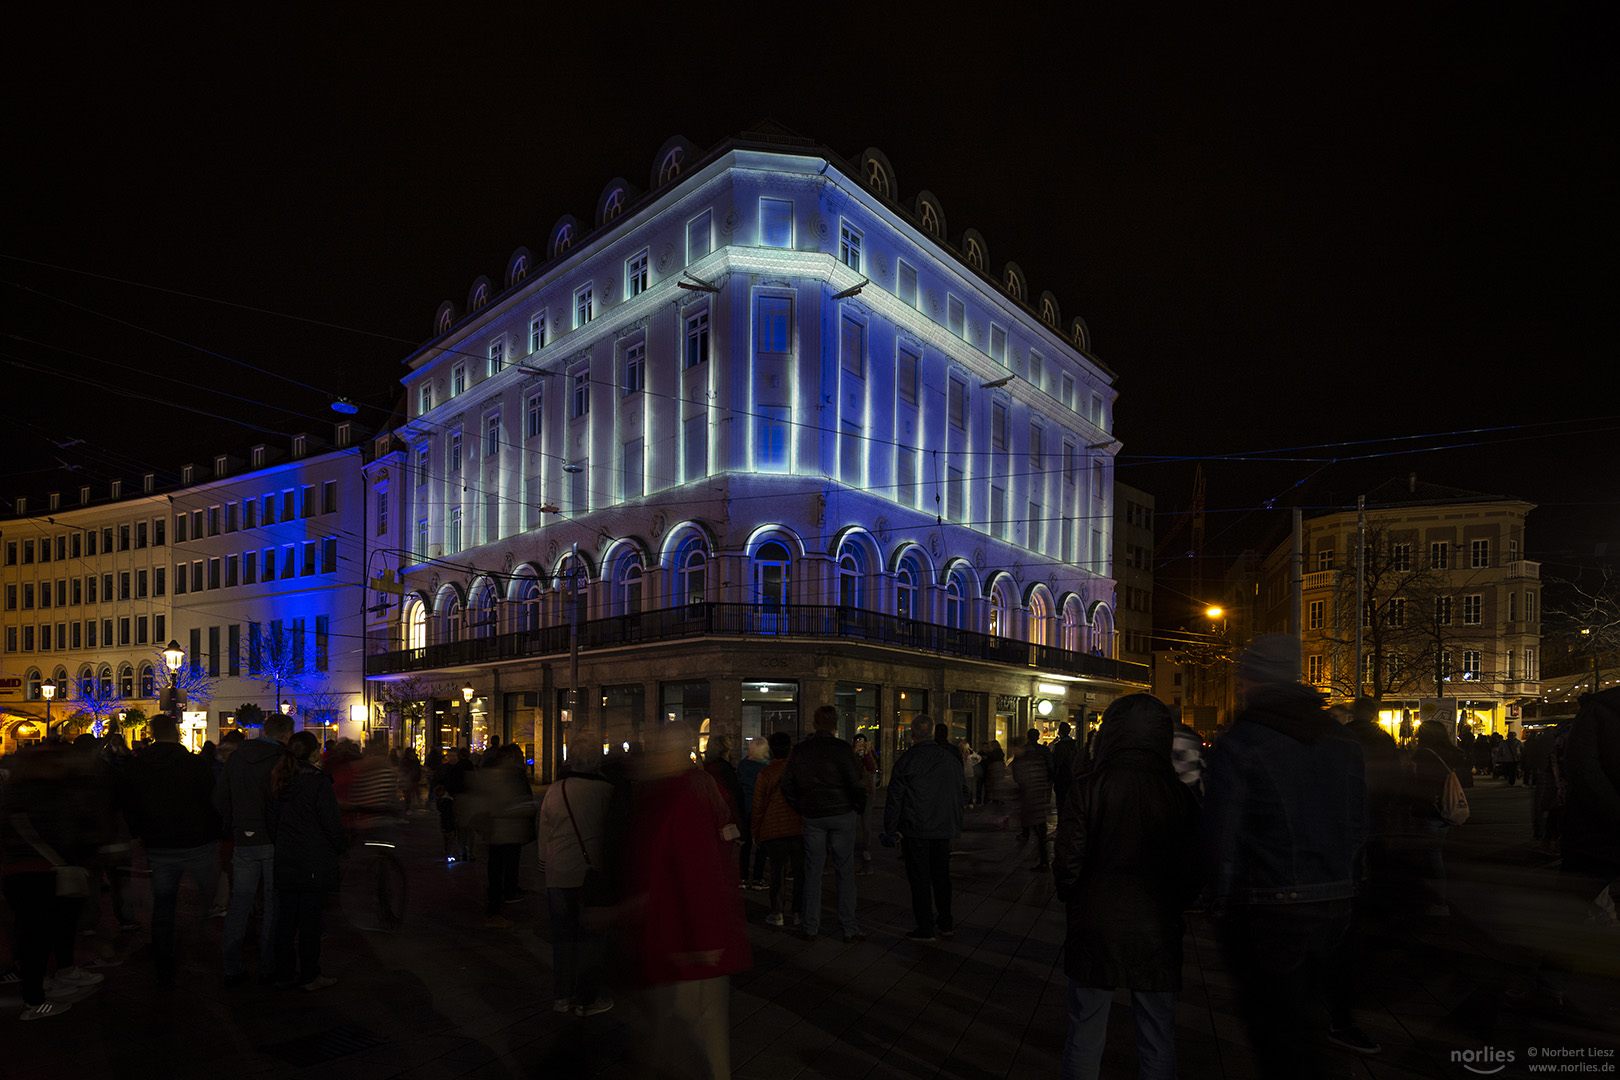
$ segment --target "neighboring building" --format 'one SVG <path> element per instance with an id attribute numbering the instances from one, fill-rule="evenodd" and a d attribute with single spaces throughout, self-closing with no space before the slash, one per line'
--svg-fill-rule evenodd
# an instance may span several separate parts
<path id="1" fill-rule="evenodd" d="M 1361 670 L 1356 670 L 1358 514 L 1353 508 L 1304 520 L 1302 628 L 1292 626 L 1292 540 L 1278 547 L 1266 561 L 1260 599 L 1266 628 L 1302 632 L 1305 680 L 1339 702 L 1363 693 L 1382 699 L 1384 723 L 1395 732 L 1403 718 L 1425 716 L 1437 708 L 1482 732 L 1518 729 L 1513 710 L 1538 695 L 1541 618 L 1539 564 L 1523 558 L 1524 521 L 1533 506 L 1522 500 L 1418 482 L 1415 474 L 1405 481 L 1391 480 L 1366 494 L 1366 556 L 1362 561 Z"/>
<path id="2" fill-rule="evenodd" d="M 305 724 L 329 734 L 358 734 L 348 709 L 366 699 L 361 670 L 361 576 L 366 555 L 353 524 L 361 519 L 360 449 L 331 449 L 303 434 L 293 438 L 290 457 L 266 444 L 251 448 L 246 462 L 227 454 L 181 468 L 180 484 L 159 489 L 151 473 L 133 496 L 114 480 L 105 501 L 94 501 L 88 488 L 80 489 L 79 505 L 63 510 L 59 494 L 51 496 L 47 513 L 24 513 L 0 525 L 4 555 L 3 672 L 0 676 L 0 733 L 6 749 L 44 738 L 44 683 L 58 687 L 49 710 L 53 728 L 79 713 L 107 719 L 131 709 L 154 715 L 169 677 L 160 652 L 173 639 L 187 653 L 180 681 L 194 690 L 183 720 L 188 743 L 218 738 L 239 705 L 252 702 L 268 712 L 277 706 L 271 656 L 284 659 L 283 695 Z M 352 427 L 338 424 L 338 445 L 346 447 Z"/>
<path id="3" fill-rule="evenodd" d="M 1113 519 L 1115 567 L 1118 578 L 1118 607 L 1116 615 L 1119 638 L 1119 656 L 1123 660 L 1146 665 L 1153 664 L 1153 556 L 1155 549 L 1154 524 L 1154 496 L 1116 481 L 1114 488 L 1115 514 Z"/>
<path id="4" fill-rule="evenodd" d="M 573 729 L 617 745 L 639 739 L 645 724 L 672 717 L 736 736 L 804 730 L 813 707 L 832 702 L 844 712 L 846 734 L 873 728 L 887 769 L 913 713 L 927 711 L 975 742 L 1098 712 L 1118 694 L 1146 687 L 1147 669 L 1118 660 L 1111 534 L 1113 373 L 1091 355 L 1083 322 L 1062 322 L 1054 296 L 1033 292 L 1015 262 L 994 266 L 978 232 L 947 233 L 941 204 L 926 191 L 901 204 L 893 169 L 878 150 L 846 163 L 815 143 L 770 130 L 703 152 L 676 138 L 656 155 L 646 195 L 619 178 L 605 186 L 590 224 L 565 214 L 547 233 L 540 257 L 514 252 L 501 285 L 477 279 L 464 312 L 447 302 L 434 320 L 435 340 L 406 360 L 407 419 L 368 468 L 369 507 L 388 509 L 365 533 L 397 547 L 371 571 L 403 575 L 403 604 L 384 587 L 368 590 L 368 676 L 414 689 L 381 689 L 378 701 L 421 698 L 421 724 L 400 729 L 424 746 L 499 738 L 528 743 L 549 775 Z M 581 715 L 568 715 L 571 635 L 577 625 Z"/>

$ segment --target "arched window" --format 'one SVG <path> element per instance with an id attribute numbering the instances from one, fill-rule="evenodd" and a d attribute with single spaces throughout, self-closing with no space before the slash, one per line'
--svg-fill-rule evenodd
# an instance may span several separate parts
<path id="1" fill-rule="evenodd" d="M 442 597 L 437 624 L 437 640 L 443 644 L 461 641 L 464 626 L 464 612 L 460 600 L 452 593 L 447 593 Z"/>
<path id="2" fill-rule="evenodd" d="M 566 625 L 573 625 L 576 613 L 581 624 L 588 618 L 588 598 L 589 572 L 585 562 L 570 555 L 565 557 L 559 569 L 556 583 L 562 603 L 561 614 Z"/>
<path id="3" fill-rule="evenodd" d="M 26 695 L 29 700 L 39 700 L 42 696 L 41 692 L 42 676 L 38 669 L 30 669 L 26 676 Z"/>
<path id="4" fill-rule="evenodd" d="M 512 266 L 510 275 L 512 284 L 520 282 L 526 278 L 528 271 L 528 258 L 525 254 L 515 259 Z"/>
<path id="5" fill-rule="evenodd" d="M 1042 320 L 1055 325 L 1058 319 L 1058 314 L 1056 308 L 1048 298 L 1042 298 L 1040 308 L 1040 316 Z"/>
<path id="6" fill-rule="evenodd" d="M 925 230 L 937 237 L 941 235 L 943 230 L 937 210 L 931 202 L 924 201 L 921 205 L 921 222 Z"/>
<path id="7" fill-rule="evenodd" d="M 1009 295 L 1016 300 L 1024 300 L 1024 295 L 1022 283 L 1017 275 L 1009 270 L 1004 277 L 1004 285 Z"/>
<path id="8" fill-rule="evenodd" d="M 614 583 L 614 602 L 616 614 L 631 615 L 639 614 L 642 609 L 643 587 L 643 568 L 639 557 L 633 553 L 627 553 L 619 562 L 615 570 Z"/>
<path id="9" fill-rule="evenodd" d="M 887 172 L 879 161 L 874 158 L 869 158 L 866 163 L 866 181 L 869 187 L 883 197 L 890 197 L 892 186 Z"/>
<path id="10" fill-rule="evenodd" d="M 519 581 L 513 596 L 516 603 L 513 619 L 513 630 L 519 633 L 532 632 L 539 629 L 540 623 L 541 588 L 538 579 L 531 577 L 525 577 Z"/>
<path id="11" fill-rule="evenodd" d="M 124 663 L 118 668 L 118 692 L 120 697 L 127 699 L 134 698 L 135 684 L 134 673 L 130 664 Z"/>
<path id="12" fill-rule="evenodd" d="M 469 604 L 468 619 L 468 636 L 472 638 L 485 638 L 493 635 L 496 631 L 496 594 L 492 583 L 486 580 L 478 587 Z"/>
<path id="13" fill-rule="evenodd" d="M 659 171 L 659 185 L 665 184 L 678 177 L 682 170 L 684 156 L 685 152 L 683 147 L 677 146 L 668 151 L 660 164 Z"/>
<path id="14" fill-rule="evenodd" d="M 753 584 L 755 599 L 759 612 L 759 630 L 764 633 L 784 632 L 788 626 L 785 614 L 790 594 L 790 554 L 781 542 L 771 541 L 759 546 L 753 561 Z"/>
<path id="15" fill-rule="evenodd" d="M 1029 642 L 1036 645 L 1050 645 L 1050 608 L 1043 593 L 1038 590 L 1031 595 L 1029 609 Z"/>
<path id="16" fill-rule="evenodd" d="M 436 325 L 437 333 L 442 334 L 447 333 L 451 328 L 453 324 L 453 312 L 448 306 L 439 313 Z"/>
<path id="17" fill-rule="evenodd" d="M 999 585 L 992 589 L 989 598 L 988 622 L 987 633 L 992 636 L 999 637 L 1005 636 L 1007 629 L 1007 602 Z"/>
<path id="18" fill-rule="evenodd" d="M 838 567 L 838 606 L 846 608 L 862 608 L 864 599 L 865 568 L 861 550 L 856 545 L 846 543 L 843 547 L 840 555 Z"/>
<path id="19" fill-rule="evenodd" d="M 623 211 L 625 199 L 625 193 L 623 188 L 616 188 L 608 197 L 604 204 L 603 213 L 603 222 L 610 221 L 617 217 Z"/>
<path id="20" fill-rule="evenodd" d="M 155 668 L 149 663 L 143 663 L 140 668 L 140 697 L 144 699 L 151 699 L 156 697 L 156 691 Z"/>
<path id="21" fill-rule="evenodd" d="M 896 576 L 896 615 L 903 620 L 916 620 L 919 616 L 919 584 L 921 573 L 915 557 L 909 555 L 901 559 Z"/>
<path id="22" fill-rule="evenodd" d="M 103 664 L 98 672 L 97 679 L 99 694 L 102 699 L 110 699 L 113 695 L 114 691 L 113 672 L 111 666 Z"/>
<path id="23" fill-rule="evenodd" d="M 473 310 L 479 310 L 488 303 L 489 297 L 489 289 L 487 284 L 480 283 L 476 288 L 472 300 L 472 306 Z"/>
<path id="24" fill-rule="evenodd" d="M 53 674 L 52 679 L 56 686 L 56 700 L 61 701 L 68 697 L 69 683 L 68 676 L 65 668 L 59 666 Z"/>
<path id="25" fill-rule="evenodd" d="M 1111 611 L 1106 607 L 1100 605 L 1094 610 L 1091 638 L 1091 652 L 1097 655 L 1113 658 L 1114 654 L 1115 638 Z"/>
<path id="26" fill-rule="evenodd" d="M 1064 605 L 1061 624 L 1061 648 L 1073 652 L 1080 652 L 1082 623 L 1079 602 L 1072 598 Z"/>
<path id="27" fill-rule="evenodd" d="M 970 237 L 965 242 L 965 257 L 967 262 L 976 269 L 983 270 L 984 266 L 984 254 L 980 243 L 975 239 Z"/>
<path id="28" fill-rule="evenodd" d="M 402 617 L 403 631 L 403 647 L 407 650 L 417 650 L 425 648 L 427 644 L 427 610 L 420 598 L 412 597 L 407 603 Z"/>
<path id="29" fill-rule="evenodd" d="M 553 243 L 553 256 L 560 255 L 571 247 L 574 240 L 574 230 L 572 224 L 565 224 L 556 231 Z"/>
<path id="30" fill-rule="evenodd" d="M 965 621 L 964 597 L 966 591 L 959 573 L 952 573 L 947 582 L 945 593 L 945 623 L 948 627 L 959 630 L 964 629 Z"/>
<path id="31" fill-rule="evenodd" d="M 75 681 L 75 691 L 74 696 L 78 698 L 92 698 L 96 696 L 96 685 L 94 669 L 90 666 L 86 665 L 80 669 Z"/>
<path id="32" fill-rule="evenodd" d="M 678 602 L 691 606 L 702 604 L 705 600 L 708 556 L 706 548 L 701 540 L 693 539 L 683 545 L 677 558 L 676 573 L 677 577 L 676 588 Z"/>

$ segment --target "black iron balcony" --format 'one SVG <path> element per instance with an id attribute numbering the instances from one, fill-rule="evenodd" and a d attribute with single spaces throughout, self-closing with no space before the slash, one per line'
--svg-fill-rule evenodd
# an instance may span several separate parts
<path id="1" fill-rule="evenodd" d="M 1113 679 L 1146 685 L 1150 681 L 1148 665 L 948 627 L 880 612 L 833 606 L 704 603 L 591 620 L 581 625 L 579 643 L 582 650 L 617 648 L 699 637 L 762 637 L 860 642 L 962 659 L 978 660 L 1050 672 Z M 570 648 L 570 627 L 564 624 L 448 642 L 368 656 L 365 674 L 377 676 L 506 661 L 567 655 Z"/>

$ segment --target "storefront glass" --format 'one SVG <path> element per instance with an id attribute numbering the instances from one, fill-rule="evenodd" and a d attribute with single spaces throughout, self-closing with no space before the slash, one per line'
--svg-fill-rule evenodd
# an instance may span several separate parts
<path id="1" fill-rule="evenodd" d="M 898 689 L 896 696 L 896 753 L 903 753 L 911 744 L 911 725 L 916 716 L 928 713 L 928 691 L 917 688 L 902 687 Z M 873 740 L 874 746 L 881 745 L 877 740 Z"/>
<path id="2" fill-rule="evenodd" d="M 777 731 L 785 731 L 797 738 L 799 731 L 798 685 L 797 681 L 779 681 L 744 679 L 741 686 L 741 736 L 744 741 L 758 737 L 766 737 Z"/>
<path id="3" fill-rule="evenodd" d="M 605 743 L 617 749 L 626 751 L 641 742 L 644 717 L 644 687 L 640 684 L 602 687 L 601 704 Z"/>

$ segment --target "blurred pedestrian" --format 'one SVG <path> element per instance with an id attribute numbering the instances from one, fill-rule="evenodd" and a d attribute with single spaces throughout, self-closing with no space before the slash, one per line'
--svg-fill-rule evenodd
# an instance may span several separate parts
<path id="1" fill-rule="evenodd" d="M 397 769 L 399 787 L 407 816 L 415 812 L 421 799 L 422 766 L 414 747 L 406 747 L 400 754 Z"/>
<path id="2" fill-rule="evenodd" d="M 1020 821 L 1023 828 L 1019 840 L 1026 840 L 1032 832 L 1036 843 L 1037 859 L 1033 869 L 1039 871 L 1049 870 L 1047 842 L 1048 824 L 1054 773 L 1051 751 L 1039 742 L 1039 729 L 1031 728 L 1027 730 L 1024 744 L 1011 765 L 1019 796 Z"/>
<path id="3" fill-rule="evenodd" d="M 752 826 L 753 835 L 768 859 L 768 899 L 770 911 L 765 921 L 770 926 L 799 925 L 801 921 L 803 888 L 803 826 L 801 816 L 789 805 L 780 788 L 792 747 L 792 737 L 785 732 L 776 732 L 769 737 L 768 747 L 772 760 L 759 774 L 755 787 Z M 792 894 L 787 893 L 789 868 L 798 868 L 791 880 Z"/>
<path id="4" fill-rule="evenodd" d="M 273 981 L 276 908 L 275 845 L 269 822 L 272 811 L 271 772 L 282 757 L 293 727 L 292 717 L 279 713 L 267 714 L 259 738 L 245 741 L 230 756 L 215 785 L 214 802 L 224 828 L 229 830 L 233 848 L 231 867 L 232 889 L 222 936 L 223 969 L 227 986 L 246 982 L 244 951 L 248 923 L 261 885 L 263 894 L 259 958 L 261 983 Z"/>
<path id="5" fill-rule="evenodd" d="M 1058 817 L 1060 822 L 1064 811 L 1064 802 L 1077 771 L 1080 753 L 1080 748 L 1071 735 L 1071 725 L 1066 721 L 1061 721 L 1058 726 L 1058 734 L 1050 749 L 1054 774 L 1054 784 Z"/>
<path id="6" fill-rule="evenodd" d="M 544 858 L 553 958 L 554 1011 L 589 1016 L 613 1008 L 612 998 L 599 992 L 603 958 L 603 940 L 585 917 L 589 909 L 611 906 L 614 901 L 605 837 L 607 813 L 615 788 L 598 770 L 603 756 L 594 744 L 587 743 L 573 748 L 562 776 L 547 790 L 539 812 L 539 840 Z"/>
<path id="7" fill-rule="evenodd" d="M 873 857 L 870 847 L 870 822 L 874 800 L 877 762 L 866 734 L 856 734 L 852 743 L 854 754 L 863 778 L 866 795 L 865 808 L 858 814 L 855 845 L 856 873 L 863 876 L 873 874 Z"/>
<path id="8" fill-rule="evenodd" d="M 857 899 L 854 875 L 854 846 L 858 816 L 866 806 L 866 787 L 850 744 L 837 737 L 838 716 L 834 706 L 818 706 L 813 716 L 813 733 L 797 745 L 790 755 L 782 788 L 788 802 L 803 817 L 805 861 L 803 868 L 803 932 L 808 939 L 818 935 L 821 916 L 823 870 L 829 856 L 833 864 L 837 886 L 838 917 L 845 944 L 865 940 L 857 922 Z"/>
<path id="9" fill-rule="evenodd" d="M 1516 733 L 1510 729 L 1502 740 L 1493 750 L 1493 759 L 1501 776 L 1507 780 L 1509 788 L 1516 785 L 1522 756 L 1522 745 Z"/>
<path id="10" fill-rule="evenodd" d="M 950 937 L 954 931 L 950 869 L 950 842 L 960 835 L 967 792 L 959 751 L 926 737 L 933 720 L 925 714 L 914 717 L 912 745 L 894 763 L 885 801 L 884 832 L 899 840 L 907 873 L 916 928 L 905 936 L 913 941 L 932 942 L 939 936 Z"/>
<path id="11" fill-rule="evenodd" d="M 762 845 L 752 831 L 752 818 L 756 783 L 759 775 L 770 761 L 770 749 L 767 741 L 762 735 L 747 740 L 747 757 L 737 766 L 738 782 L 743 794 L 741 822 L 745 825 L 742 850 L 739 856 L 739 877 L 753 889 L 762 891 L 765 887 L 764 875 L 765 857 Z"/>
<path id="12" fill-rule="evenodd" d="M 486 750 L 483 767 L 474 774 L 465 797 L 469 823 L 486 841 L 487 884 L 484 927 L 494 929 L 510 929 L 514 924 L 501 913 L 503 904 L 520 901 L 525 895 L 518 884 L 522 847 L 536 839 L 536 820 L 533 794 L 516 747 Z M 592 744 L 593 760 L 600 761 L 600 751 Z"/>
<path id="13" fill-rule="evenodd" d="M 1055 892 L 1066 904 L 1067 922 L 1064 968 L 1069 980 L 1067 999 L 1070 1024 L 1060 1075 L 1066 1080 L 1094 1080 L 1098 1077 L 1115 988 L 1130 990 L 1142 1079 L 1175 1077 L 1174 1019 L 1177 992 L 1182 988 L 1183 911 L 1196 892 L 1197 800 L 1190 786 L 1179 781 L 1170 758 L 1174 726 L 1169 708 L 1149 694 L 1133 694 L 1115 700 L 1103 714 L 1093 768 L 1074 780 L 1066 813 L 1059 819 L 1053 854 Z"/>
<path id="14" fill-rule="evenodd" d="M 315 991 L 334 985 L 338 979 L 322 973 L 320 963 L 323 910 L 329 893 L 339 885 L 339 857 L 348 845 L 332 779 L 316 767 L 320 749 L 319 738 L 306 730 L 290 735 L 285 754 L 276 762 L 271 779 L 277 920 L 274 950 L 277 986 Z"/>
<path id="15" fill-rule="evenodd" d="M 974 800 L 977 796 L 982 765 L 982 759 L 967 739 L 962 739 L 957 748 L 963 764 L 964 780 L 968 793 L 968 804 L 966 808 L 971 809 L 975 805 Z"/>
<path id="16" fill-rule="evenodd" d="M 1373 1054 L 1381 1048 L 1351 1023 L 1348 1000 L 1336 994 L 1344 979 L 1333 967 L 1344 960 L 1341 945 L 1352 920 L 1357 864 L 1367 829 L 1363 759 L 1354 739 L 1327 715 L 1315 690 L 1299 682 L 1302 663 L 1299 639 L 1284 633 L 1255 637 L 1238 661 L 1234 680 L 1244 707 L 1209 755 L 1202 834 L 1211 880 L 1209 909 L 1216 922 L 1237 990 L 1238 1003 L 1263 1080 L 1285 1080 L 1326 1075 L 1326 1061 L 1309 1004 L 1319 996 L 1327 996 L 1331 1041 L 1347 1049 Z"/>
<path id="17" fill-rule="evenodd" d="M 1450 825 L 1441 815 L 1437 804 L 1450 773 L 1463 765 L 1460 752 L 1451 740 L 1446 724 L 1429 719 L 1418 726 L 1415 744 L 1410 754 L 1411 771 L 1404 774 L 1407 797 L 1406 820 L 1410 823 L 1415 859 L 1412 884 L 1413 896 L 1423 913 L 1433 916 L 1449 915 L 1443 852 Z"/>
<path id="18" fill-rule="evenodd" d="M 1000 818 L 998 827 L 1004 830 L 1009 827 L 1008 802 L 1016 794 L 1006 762 L 1006 756 L 999 741 L 993 739 L 986 741 L 980 751 L 982 764 L 982 794 L 979 801 L 989 805 L 992 817 Z"/>
<path id="19" fill-rule="evenodd" d="M 736 859 L 723 833 L 728 817 L 724 799 L 711 776 L 691 765 L 692 735 L 686 724 L 670 723 L 655 728 L 640 761 L 627 889 L 637 922 L 631 934 L 654 1021 L 648 1064 L 656 1075 L 727 1078 L 731 1076 L 729 1005 L 731 975 L 752 965 L 741 901 L 730 878 Z"/>
<path id="20" fill-rule="evenodd" d="M 175 914 L 182 875 L 189 875 L 196 889 L 200 912 L 206 914 L 214 897 L 221 823 L 213 804 L 215 780 L 210 762 L 182 746 L 178 724 L 172 716 L 159 713 L 148 722 L 153 743 L 133 760 L 125 772 L 126 804 L 131 831 L 144 845 L 151 876 L 153 902 L 151 928 L 157 985 L 162 989 L 173 989 L 178 961 L 175 933 Z"/>
<path id="21" fill-rule="evenodd" d="M 730 816 L 730 824 L 735 830 L 734 843 L 741 843 L 745 849 L 749 842 L 747 825 L 742 820 L 744 798 L 737 772 L 730 759 L 731 753 L 730 739 L 721 733 L 710 737 L 705 748 L 703 769 L 711 775 L 725 799 Z M 737 859 L 739 879 L 739 887 L 746 887 L 746 879 L 742 878 L 743 862 L 740 854 Z"/>
<path id="22" fill-rule="evenodd" d="M 1175 718 L 1171 754 L 1177 777 L 1183 784 L 1189 787 L 1201 802 L 1205 793 L 1205 747 L 1202 739 L 1195 730 L 1179 718 L 1179 708 L 1172 708 L 1172 714 Z"/>

